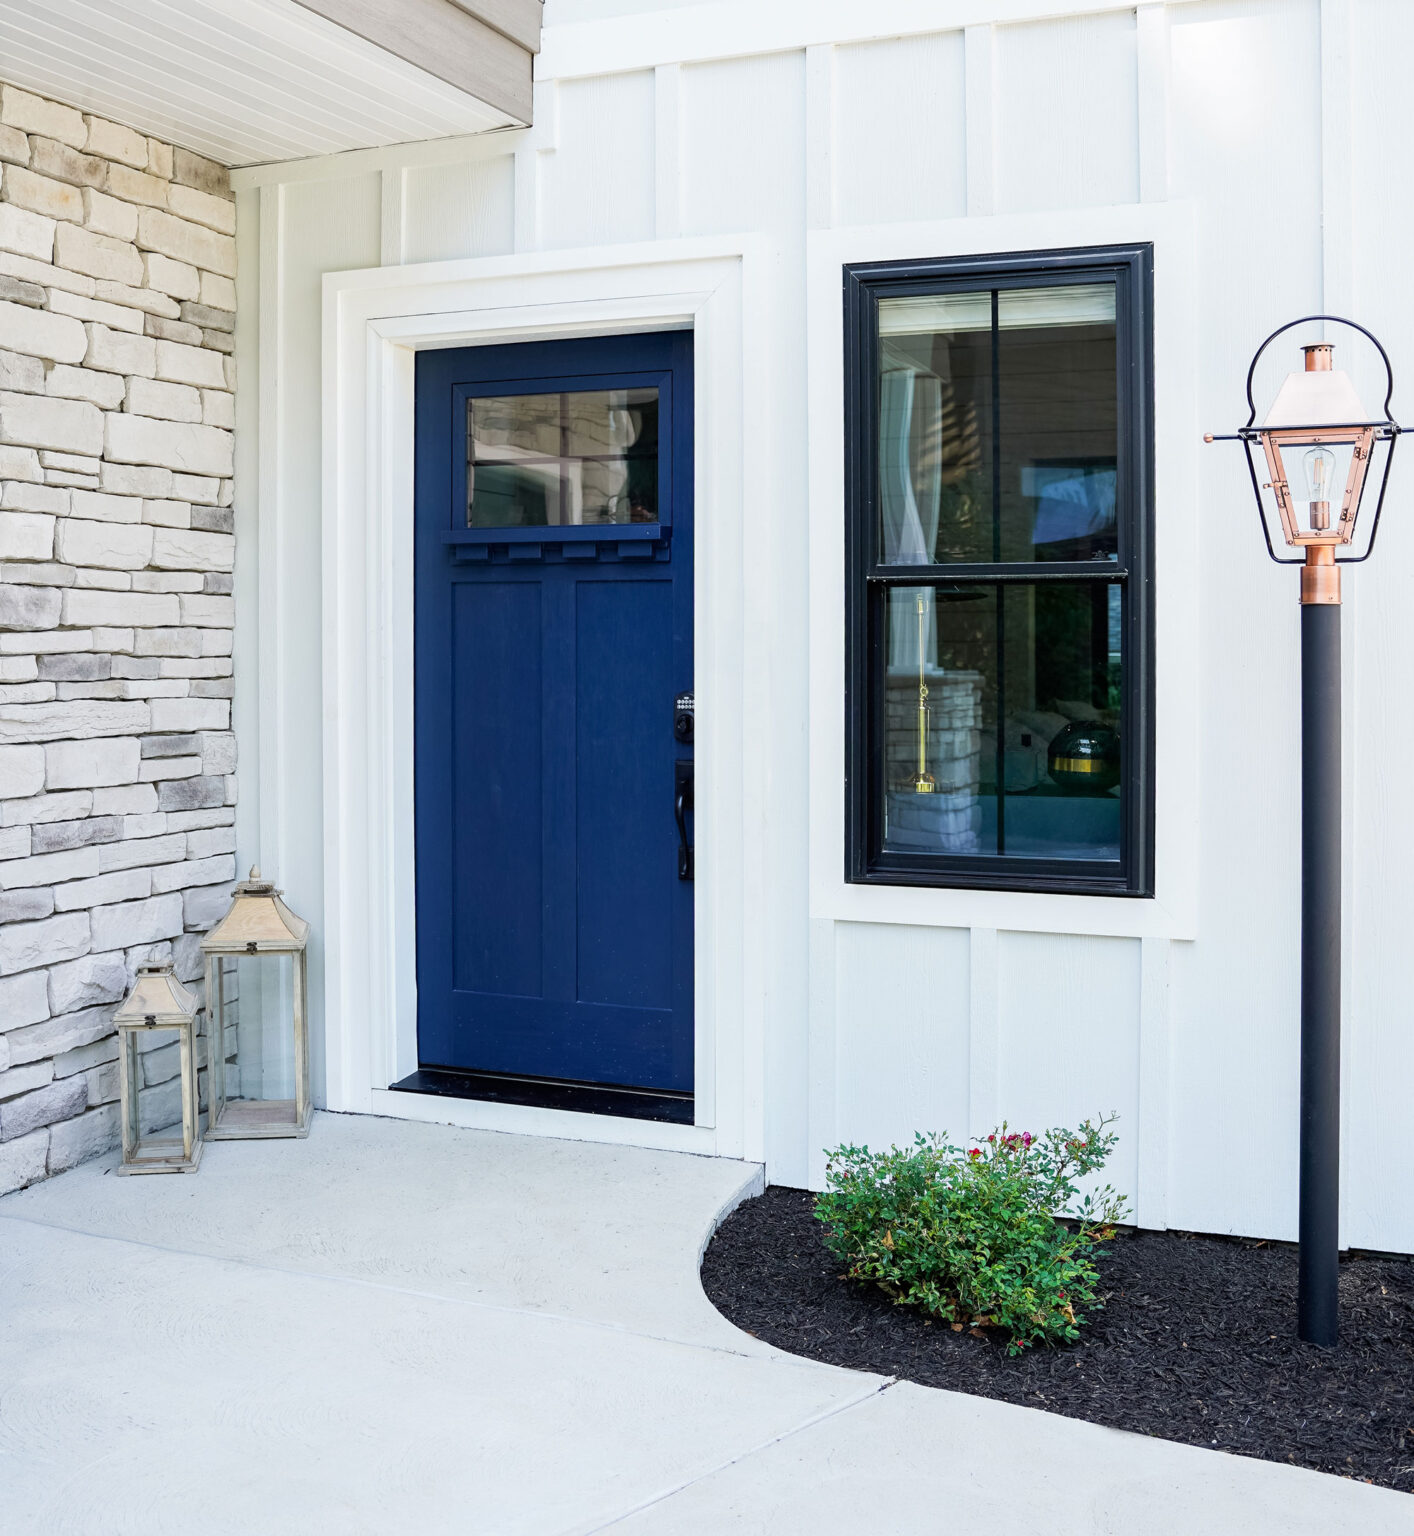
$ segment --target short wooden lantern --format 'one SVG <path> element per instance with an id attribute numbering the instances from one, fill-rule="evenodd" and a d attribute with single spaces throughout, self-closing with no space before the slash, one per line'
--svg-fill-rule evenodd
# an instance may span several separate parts
<path id="1" fill-rule="evenodd" d="M 307 1136 L 311 1118 L 307 1008 L 306 949 L 310 924 L 291 912 L 272 883 L 262 879 L 258 868 L 252 868 L 248 880 L 237 885 L 230 910 L 200 942 L 206 958 L 206 990 L 210 1032 L 210 1104 L 208 1137 L 212 1139 L 245 1139 Z M 226 1099 L 226 1077 L 228 1012 L 225 963 L 234 957 L 291 957 L 290 1013 L 293 1023 L 294 1099 Z"/>
<path id="2" fill-rule="evenodd" d="M 177 980 L 170 963 L 140 966 L 132 988 L 113 1018 L 119 1041 L 119 1069 L 122 1127 L 122 1160 L 118 1170 L 121 1174 L 195 1172 L 203 1152 L 199 1114 L 195 1040 L 198 1009 L 196 996 Z M 140 1077 L 138 1037 L 154 1031 L 176 1031 L 180 1050 L 182 1121 L 181 1139 L 142 1137 L 139 1101 Z"/>

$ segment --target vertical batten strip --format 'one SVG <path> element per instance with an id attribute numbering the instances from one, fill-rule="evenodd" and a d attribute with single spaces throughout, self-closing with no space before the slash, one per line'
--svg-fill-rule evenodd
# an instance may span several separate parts
<path id="1" fill-rule="evenodd" d="M 262 867 L 279 873 L 285 866 L 285 795 L 300 776 L 287 773 L 284 721 L 284 683 L 281 571 L 283 565 L 281 475 L 284 460 L 281 421 L 284 320 L 285 305 L 282 264 L 285 201 L 283 183 L 262 185 L 259 192 L 259 456 L 257 529 L 259 669 L 259 857 Z"/>
<path id="2" fill-rule="evenodd" d="M 836 50 L 833 44 L 811 45 L 806 50 L 805 107 L 806 123 L 806 186 L 805 207 L 807 229 L 831 228 L 836 222 Z"/>
<path id="3" fill-rule="evenodd" d="M 810 923 L 809 950 L 810 1022 L 809 1048 L 808 1177 L 811 1189 L 824 1188 L 826 1151 L 838 1143 L 837 1094 L 839 1067 L 837 1047 L 837 996 L 836 923 L 829 919 L 813 919 Z"/>
<path id="4" fill-rule="evenodd" d="M 1351 0 L 1321 0 L 1319 26 L 1321 136 L 1322 312 L 1357 319 L 1354 266 L 1354 195 L 1356 156 L 1351 52 L 1354 16 Z M 1341 1027 L 1340 1245 L 1347 1246 L 1351 1205 L 1355 1078 L 1359 1063 L 1356 1042 L 1354 981 L 1358 964 L 1360 884 L 1357 880 L 1360 773 L 1357 748 L 1361 736 L 1358 652 L 1360 635 L 1360 581 L 1347 584 L 1342 632 L 1342 691 L 1345 702 L 1345 728 L 1342 733 L 1342 844 L 1345 851 L 1342 870 L 1341 979 Z M 1337 343 L 1353 335 L 1337 327 L 1326 334 Z"/>
<path id="5" fill-rule="evenodd" d="M 682 232 L 682 191 L 681 124 L 682 119 L 681 66 L 673 63 L 656 66 L 654 74 L 655 152 L 655 232 L 658 239 L 678 238 Z"/>
<path id="6" fill-rule="evenodd" d="M 969 975 L 969 1125 L 963 1128 L 967 1136 L 981 1135 L 991 1130 L 998 1120 L 1000 1081 L 1000 1008 L 999 937 L 996 928 L 974 928 L 970 930 Z"/>
<path id="7" fill-rule="evenodd" d="M 264 275 L 260 190 L 253 188 L 237 192 L 237 287 L 235 357 L 238 386 L 242 377 L 246 384 L 236 392 L 235 483 L 240 489 L 233 502 L 233 526 L 235 538 L 234 588 L 233 675 L 243 681 L 232 700 L 232 731 L 238 744 L 238 791 L 235 809 L 237 872 L 259 862 L 260 805 L 265 749 L 260 733 L 263 719 L 259 598 L 260 584 L 258 521 L 264 488 L 260 447 L 263 319 L 259 285 Z"/>
<path id="8" fill-rule="evenodd" d="M 1322 0 L 1320 13 L 1323 307 L 1327 313 L 1349 314 L 1353 305 L 1354 265 L 1353 215 L 1354 211 L 1355 158 L 1351 64 L 1351 36 L 1353 25 L 1351 0 Z"/>
<path id="9" fill-rule="evenodd" d="M 1138 181 L 1140 202 L 1164 202 L 1169 197 L 1170 113 L 1172 89 L 1172 70 L 1168 7 L 1163 3 L 1139 5 L 1136 14 L 1137 92 L 1138 108 Z"/>
<path id="10" fill-rule="evenodd" d="M 1134 1218 L 1138 1227 L 1164 1231 L 1168 1226 L 1171 1097 L 1170 970 L 1172 942 L 1166 938 L 1142 938 L 1139 1010 L 1137 1149 L 1137 1188 L 1134 1194 Z"/>
<path id="11" fill-rule="evenodd" d="M 259 504 L 257 516 L 256 561 L 259 577 L 259 865 L 281 877 L 286 865 L 289 796 L 300 777 L 289 769 L 289 733 L 286 729 L 286 636 L 290 633 L 283 616 L 287 584 L 281 579 L 290 564 L 287 554 L 286 499 L 282 490 L 286 468 L 284 424 L 284 368 L 286 364 L 286 284 L 284 278 L 286 196 L 282 182 L 259 188 Z M 261 1012 L 270 1007 L 270 977 L 263 972 L 250 983 L 261 996 Z M 254 1052 L 249 1025 L 236 1027 L 239 1052 Z"/>
<path id="12" fill-rule="evenodd" d="M 967 213 L 969 217 L 989 216 L 996 212 L 997 203 L 995 55 L 996 49 L 995 29 L 990 23 L 964 28 Z"/>
<path id="13" fill-rule="evenodd" d="M 384 168 L 380 175 L 380 264 L 384 266 L 400 266 L 405 262 L 406 214 L 406 167 L 400 165 Z"/>
<path id="14" fill-rule="evenodd" d="M 1149 1229 L 1168 1229 L 1171 1046 L 1169 1001 L 1171 942 L 1166 938 L 1146 938 L 1141 941 L 1138 1054 L 1136 1180 L 1133 1217 L 1137 1225 Z M 1170 133 L 1172 86 L 1172 61 L 1169 12 L 1166 3 L 1140 5 L 1136 11 L 1136 49 L 1138 132 L 1138 183 L 1140 202 L 1166 202 L 1170 194 Z"/>
<path id="15" fill-rule="evenodd" d="M 542 242 L 542 206 L 541 187 L 543 176 L 542 156 L 554 153 L 558 145 L 559 93 L 558 81 L 536 81 L 534 89 L 534 125 L 522 134 L 515 150 L 514 243 L 516 252 L 539 249 Z"/>

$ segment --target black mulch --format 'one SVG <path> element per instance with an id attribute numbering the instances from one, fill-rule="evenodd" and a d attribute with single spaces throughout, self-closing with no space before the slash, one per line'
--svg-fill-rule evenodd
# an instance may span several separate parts
<path id="1" fill-rule="evenodd" d="M 784 1350 L 826 1362 L 1043 1409 L 1105 1425 L 1414 1491 L 1414 1260 L 1358 1257 L 1341 1264 L 1341 1344 L 1328 1352 L 1295 1338 L 1296 1252 L 1289 1246 L 1176 1233 L 1120 1233 L 1099 1262 L 1107 1300 L 1074 1346 L 1037 1346 L 1011 1357 L 1002 1339 L 955 1331 L 864 1286 L 840 1279 L 841 1265 L 824 1249 L 809 1193 L 774 1187 L 738 1209 L 719 1229 L 705 1255 L 701 1277 L 710 1300 L 736 1325 Z"/>

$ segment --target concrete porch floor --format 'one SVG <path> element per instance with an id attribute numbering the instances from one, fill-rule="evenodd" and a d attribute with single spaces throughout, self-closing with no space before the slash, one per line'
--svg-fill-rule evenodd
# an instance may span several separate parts
<path id="1" fill-rule="evenodd" d="M 705 1300 L 696 1278 L 700 1246 L 720 1213 L 759 1185 L 759 1170 L 736 1162 L 358 1117 L 320 1115 L 306 1143 L 211 1143 L 196 1177 L 113 1178 L 111 1156 L 0 1201 L 0 1531 L 7 1536 L 159 1536 L 165 1532 L 580 1536 L 766 1533 L 776 1536 L 981 1536 L 999 1529 L 1056 1536 L 1414 1531 L 1414 1499 L 1387 1490 L 1132 1435 L 1016 1407 L 786 1357 L 731 1326 Z"/>

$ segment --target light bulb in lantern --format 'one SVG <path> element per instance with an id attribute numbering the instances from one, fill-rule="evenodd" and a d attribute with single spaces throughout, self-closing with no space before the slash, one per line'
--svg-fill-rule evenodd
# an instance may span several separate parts
<path id="1" fill-rule="evenodd" d="M 1310 525 L 1313 530 L 1324 530 L 1330 527 L 1330 492 L 1334 476 L 1336 461 L 1335 456 L 1328 448 L 1314 447 L 1305 454 L 1303 462 L 1307 483 L 1307 497 L 1310 507 Z"/>

